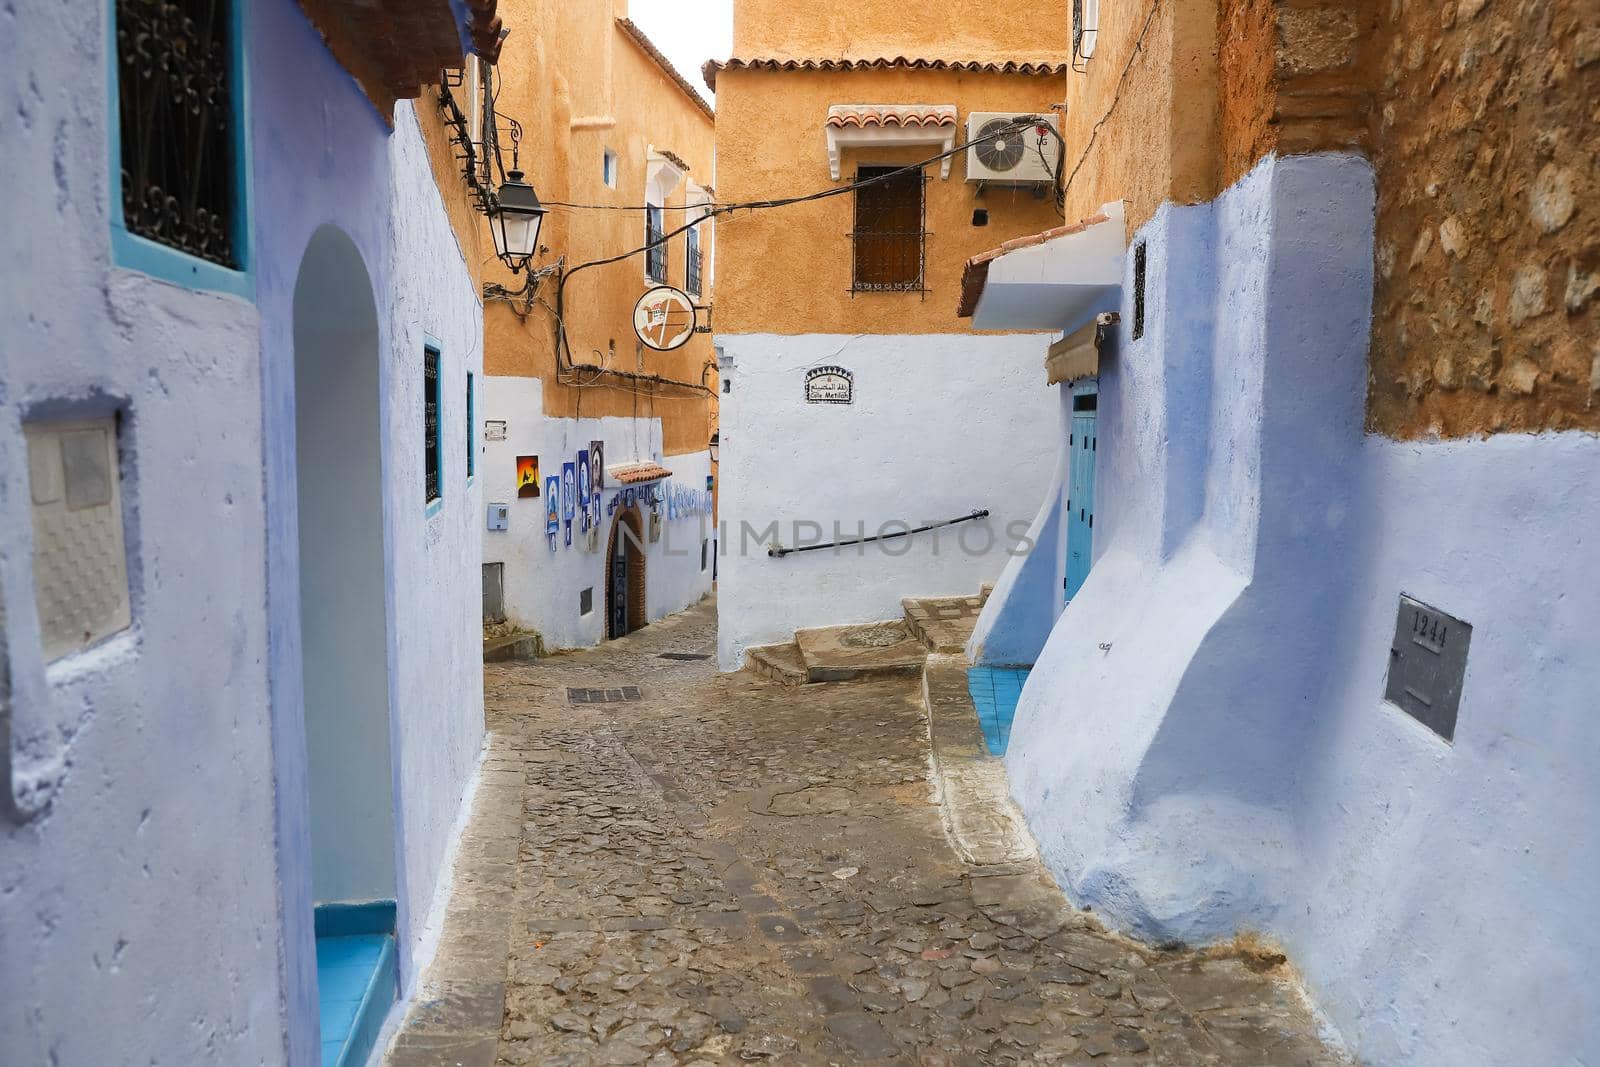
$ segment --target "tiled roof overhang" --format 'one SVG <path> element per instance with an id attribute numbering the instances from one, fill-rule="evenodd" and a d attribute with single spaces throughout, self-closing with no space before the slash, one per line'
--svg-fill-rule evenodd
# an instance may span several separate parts
<path id="1" fill-rule="evenodd" d="M 714 111 L 711 106 L 642 31 L 627 16 L 616 19 L 616 24 L 625 36 L 636 44 L 678 87 L 708 118 L 714 119 Z"/>
<path id="2" fill-rule="evenodd" d="M 702 75 L 708 87 L 715 92 L 717 75 L 722 70 L 757 69 L 768 70 L 840 71 L 878 69 L 954 70 L 958 71 L 1039 76 L 1064 76 L 1068 68 L 1068 63 L 1051 61 L 1004 61 L 949 59 L 897 56 L 883 57 L 803 59 L 784 59 L 763 57 L 731 58 L 725 61 L 708 61 L 702 68 Z"/>
<path id="3" fill-rule="evenodd" d="M 422 87 L 438 82 L 441 70 L 461 67 L 468 49 L 490 63 L 498 61 L 503 24 L 496 12 L 497 0 L 299 0 L 302 8 L 341 65 L 353 76 L 386 119 L 390 120 L 395 100 L 420 97 Z"/>
<path id="4" fill-rule="evenodd" d="M 830 106 L 826 126 L 838 128 L 893 127 L 913 127 L 954 126 L 957 121 L 957 108 L 953 105 L 905 105 L 858 104 Z"/>
<path id="5" fill-rule="evenodd" d="M 620 484 L 629 485 L 658 480 L 672 476 L 671 470 L 657 463 L 648 462 L 610 466 L 606 468 L 607 476 Z"/>
<path id="6" fill-rule="evenodd" d="M 1057 238 L 1084 231 L 1090 225 L 1108 220 L 1102 213 L 1085 219 L 1053 228 L 1039 233 L 1012 239 L 995 248 L 976 255 L 967 260 L 963 271 L 961 297 L 957 312 L 958 317 L 972 317 L 986 284 L 990 265 L 994 260 L 1009 252 L 1040 245 Z"/>

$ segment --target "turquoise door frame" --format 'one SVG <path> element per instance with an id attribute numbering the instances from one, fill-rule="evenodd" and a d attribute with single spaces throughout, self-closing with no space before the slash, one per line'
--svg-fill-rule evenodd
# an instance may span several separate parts
<path id="1" fill-rule="evenodd" d="M 1066 524 L 1067 536 L 1065 573 L 1063 581 L 1065 602 L 1071 602 L 1089 573 L 1092 547 L 1097 436 L 1096 424 L 1098 395 L 1097 381 L 1089 381 L 1073 386 L 1069 438 L 1070 458 Z"/>

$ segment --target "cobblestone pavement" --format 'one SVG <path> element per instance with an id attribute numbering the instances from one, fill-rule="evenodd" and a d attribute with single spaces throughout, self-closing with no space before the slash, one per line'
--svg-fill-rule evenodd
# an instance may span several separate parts
<path id="1" fill-rule="evenodd" d="M 714 606 L 709 602 L 601 649 L 486 668 L 490 729 L 496 735 L 438 957 L 388 1062 L 411 1064 L 1000 1063 L 1337 1065 L 1271 956 L 1189 957 L 1144 949 L 1101 933 L 1091 917 L 1070 907 L 1037 862 L 999 868 L 965 866 L 947 843 L 930 785 L 926 723 L 915 678 L 786 687 L 747 674 L 718 676 L 711 660 L 662 659 L 659 653 L 710 654 L 714 649 Z M 636 685 L 638 701 L 570 704 L 568 688 L 621 691 Z"/>

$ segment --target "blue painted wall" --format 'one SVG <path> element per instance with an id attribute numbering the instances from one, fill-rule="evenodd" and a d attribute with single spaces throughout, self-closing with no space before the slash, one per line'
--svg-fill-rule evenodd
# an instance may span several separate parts
<path id="1" fill-rule="evenodd" d="M 55 789 L 49 811 L 25 826 L 0 823 L 0 1046 L 8 1063 L 112 1063 L 136 1053 L 169 1062 L 312 1063 L 317 1051 L 304 735 L 300 709 L 291 316 L 294 279 L 311 232 L 331 222 L 355 239 L 378 294 L 383 366 L 384 559 L 390 582 L 388 647 L 402 974 L 410 968 L 443 875 L 451 829 L 481 743 L 478 496 L 457 484 L 432 520 L 421 515 L 420 352 L 424 331 L 446 342 L 446 441 L 464 431 L 465 373 L 481 368 L 481 307 L 443 212 L 410 105 L 398 107 L 392 132 L 329 53 L 293 0 L 252 0 L 247 5 L 254 296 L 193 290 L 117 264 L 112 252 L 108 4 L 13 5 L 0 14 L 0 228 L 14 253 L 0 267 L 0 571 L 5 651 L 14 671 L 21 731 L 17 764 Z M 134 626 L 93 649 L 44 669 L 33 597 L 23 420 L 41 411 L 121 412 L 125 519 Z"/>
<path id="2" fill-rule="evenodd" d="M 1058 621 L 1022 695 L 1007 759 L 1014 789 L 1050 866 L 1071 894 L 1117 924 L 1148 937 L 1206 940 L 1249 929 L 1283 941 L 1323 1008 L 1366 1061 L 1441 1065 L 1581 1062 L 1600 1034 L 1588 997 L 1597 953 L 1600 796 L 1587 769 L 1600 752 L 1600 723 L 1588 712 L 1600 667 L 1589 651 L 1600 616 L 1600 548 L 1588 534 L 1600 524 L 1600 438 L 1576 433 L 1447 442 L 1395 442 L 1362 433 L 1372 265 L 1373 183 L 1369 165 L 1354 156 L 1268 158 L 1214 204 L 1165 209 L 1136 236 L 1150 242 L 1149 328 L 1102 369 L 1096 563 L 1079 596 Z M 1400 594 L 1407 593 L 1466 619 L 1475 627 L 1455 743 L 1449 746 L 1381 699 Z"/>

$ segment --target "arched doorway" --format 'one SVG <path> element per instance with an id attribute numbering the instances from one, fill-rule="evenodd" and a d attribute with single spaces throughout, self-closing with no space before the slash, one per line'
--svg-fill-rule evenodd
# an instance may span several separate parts
<path id="1" fill-rule="evenodd" d="M 607 615 L 606 624 L 607 637 L 613 639 L 624 636 L 646 625 L 647 621 L 643 526 L 637 506 L 620 509 L 613 521 L 607 547 L 606 592 Z"/>
<path id="2" fill-rule="evenodd" d="M 342 230 L 325 224 L 312 235 L 299 269 L 293 297 L 294 389 L 302 671 L 312 859 L 312 900 L 317 905 L 395 901 L 397 888 L 390 734 L 381 437 L 379 329 L 371 281 L 358 248 Z"/>

